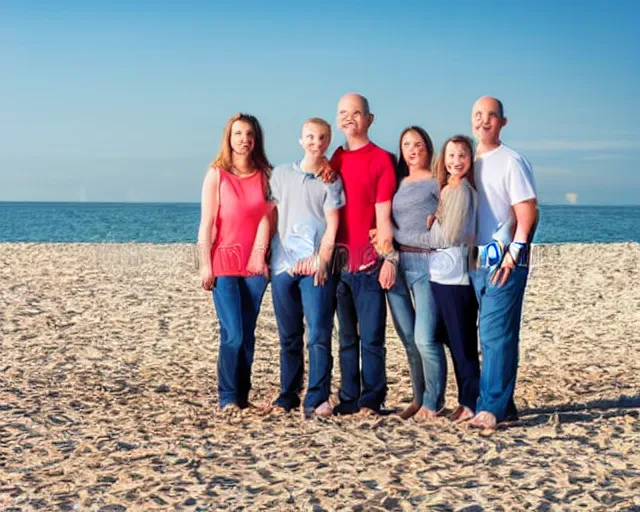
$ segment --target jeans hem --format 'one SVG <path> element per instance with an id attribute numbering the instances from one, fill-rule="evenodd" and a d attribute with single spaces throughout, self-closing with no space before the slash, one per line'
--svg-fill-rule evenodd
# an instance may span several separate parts
<path id="1" fill-rule="evenodd" d="M 358 404 L 359 409 L 365 408 L 378 412 L 380 411 L 383 401 L 377 402 L 379 401 L 367 400 L 360 400 L 359 399 Z"/>
<path id="2" fill-rule="evenodd" d="M 299 398 L 295 399 L 291 398 L 284 398 L 281 396 L 276 399 L 274 403 L 275 406 L 281 407 L 287 412 L 293 409 L 299 408 L 301 403 Z"/>
<path id="3" fill-rule="evenodd" d="M 334 415 L 345 415 L 357 413 L 360 409 L 357 401 L 352 401 L 350 402 L 341 402 L 334 407 L 333 412 Z"/>

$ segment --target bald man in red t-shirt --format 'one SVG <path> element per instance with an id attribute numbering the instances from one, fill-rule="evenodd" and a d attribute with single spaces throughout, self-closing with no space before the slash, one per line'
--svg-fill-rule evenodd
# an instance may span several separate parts
<path id="1" fill-rule="evenodd" d="M 338 414 L 348 414 L 360 411 L 364 414 L 378 413 L 386 395 L 385 347 L 386 309 L 385 292 L 395 284 L 395 269 L 397 254 L 392 248 L 391 202 L 395 188 L 395 175 L 393 161 L 390 155 L 369 140 L 368 131 L 374 118 L 366 98 L 361 95 L 350 93 L 341 98 L 338 107 L 337 122 L 346 139 L 346 149 L 338 147 L 331 160 L 332 168 L 339 171 L 343 181 L 347 205 L 340 210 L 340 220 L 337 238 L 337 260 L 341 262 L 337 295 L 337 308 L 339 327 L 341 379 L 340 402 L 333 411 Z M 369 230 L 377 229 L 378 245 L 390 250 L 379 257 L 369 240 Z M 362 373 L 359 365 L 362 355 Z"/>

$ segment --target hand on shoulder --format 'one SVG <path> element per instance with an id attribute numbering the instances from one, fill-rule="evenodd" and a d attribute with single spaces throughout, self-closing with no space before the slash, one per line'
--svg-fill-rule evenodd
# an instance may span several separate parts
<path id="1" fill-rule="evenodd" d="M 318 172 L 318 177 L 326 184 L 330 184 L 336 181 L 339 177 L 339 173 L 332 168 L 331 164 L 328 159 L 324 156 L 322 164 Z"/>

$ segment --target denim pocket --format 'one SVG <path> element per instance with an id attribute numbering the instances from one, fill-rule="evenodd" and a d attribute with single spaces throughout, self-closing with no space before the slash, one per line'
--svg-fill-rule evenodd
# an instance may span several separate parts
<path id="1" fill-rule="evenodd" d="M 499 281 L 494 284 L 492 281 L 498 269 L 488 273 L 486 280 L 486 291 L 492 290 L 495 294 L 496 293 L 502 290 L 510 290 L 525 286 L 528 275 L 528 268 L 524 267 L 520 267 L 516 266 L 511 272 L 506 282 L 501 286 L 499 285 Z"/>

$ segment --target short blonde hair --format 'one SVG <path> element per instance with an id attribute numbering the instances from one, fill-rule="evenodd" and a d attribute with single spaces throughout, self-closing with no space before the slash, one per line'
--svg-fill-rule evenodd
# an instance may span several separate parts
<path id="1" fill-rule="evenodd" d="M 313 124 L 325 127 L 328 131 L 331 136 L 331 126 L 327 121 L 322 118 L 316 117 L 313 117 L 309 118 L 304 122 L 302 126 L 302 131 L 307 124 Z"/>

